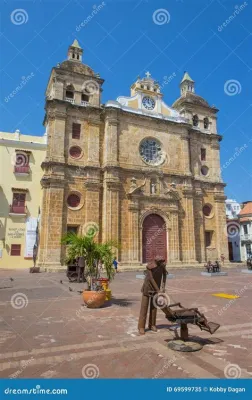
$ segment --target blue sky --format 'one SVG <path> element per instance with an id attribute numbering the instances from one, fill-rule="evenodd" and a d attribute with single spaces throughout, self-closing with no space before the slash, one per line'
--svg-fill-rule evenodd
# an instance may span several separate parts
<path id="1" fill-rule="evenodd" d="M 138 75 L 143 75 L 147 70 L 162 84 L 166 77 L 176 73 L 175 78 L 168 84 L 163 85 L 164 99 L 170 106 L 179 95 L 179 82 L 186 69 L 196 83 L 196 92 L 220 109 L 218 116 L 218 131 L 224 137 L 221 143 L 221 165 L 227 165 L 223 170 L 223 179 L 227 184 L 226 195 L 239 201 L 252 200 L 252 111 L 251 106 L 252 50 L 251 21 L 252 1 L 212 0 L 131 0 L 104 0 L 105 4 L 83 28 L 75 30 L 102 2 L 101 0 L 83 1 L 48 0 L 10 1 L 1 0 L 1 57 L 0 61 L 1 97 L 0 131 L 14 131 L 19 128 L 22 133 L 40 135 L 44 133 L 43 121 L 44 113 L 44 95 L 51 68 L 66 58 L 67 48 L 76 37 L 84 49 L 83 62 L 89 65 L 105 79 L 102 102 L 116 98 L 120 95 L 128 95 L 130 86 Z M 12 98 L 7 98 L 21 82 L 23 77 L 32 76 L 24 87 Z M 231 86 L 227 81 L 236 81 Z M 154 12 L 160 19 L 153 18 Z"/>

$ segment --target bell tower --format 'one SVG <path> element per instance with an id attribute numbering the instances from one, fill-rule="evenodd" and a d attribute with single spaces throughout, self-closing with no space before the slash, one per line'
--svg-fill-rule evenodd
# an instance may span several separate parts
<path id="1" fill-rule="evenodd" d="M 71 46 L 69 46 L 68 53 L 68 60 L 80 62 L 80 63 L 82 62 L 82 58 L 83 50 L 80 46 L 76 38 Z"/>
<path id="2" fill-rule="evenodd" d="M 180 86 L 181 96 L 185 96 L 187 92 L 194 93 L 195 91 L 195 83 L 191 78 L 187 72 L 185 70 L 184 75 L 180 83 Z"/>

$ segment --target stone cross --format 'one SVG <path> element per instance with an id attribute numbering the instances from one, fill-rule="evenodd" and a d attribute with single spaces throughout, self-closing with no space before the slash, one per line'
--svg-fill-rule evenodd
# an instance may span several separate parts
<path id="1" fill-rule="evenodd" d="M 147 78 L 150 78 L 151 75 L 149 71 L 148 70 L 145 74 Z"/>

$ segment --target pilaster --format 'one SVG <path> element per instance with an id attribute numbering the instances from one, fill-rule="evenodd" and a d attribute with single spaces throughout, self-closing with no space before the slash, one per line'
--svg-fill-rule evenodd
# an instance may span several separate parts
<path id="1" fill-rule="evenodd" d="M 130 233 L 129 240 L 129 256 L 128 254 L 130 264 L 139 264 L 141 263 L 140 248 L 140 240 L 139 235 L 140 231 L 139 222 L 139 196 L 136 195 L 131 197 L 129 200 L 128 211 L 129 209 L 129 235 Z"/>
<path id="2" fill-rule="evenodd" d="M 184 214 L 183 219 L 182 242 L 182 261 L 188 263 L 196 263 L 195 254 L 195 242 L 194 223 L 193 200 L 193 190 L 191 186 L 185 186 L 183 190 L 183 202 Z"/>
<path id="3" fill-rule="evenodd" d="M 195 189 L 194 200 L 194 210 L 195 232 L 195 242 L 196 260 L 200 263 L 205 262 L 206 260 L 205 238 L 204 222 L 203 213 L 202 208 L 203 210 L 203 193 L 200 187 Z"/>

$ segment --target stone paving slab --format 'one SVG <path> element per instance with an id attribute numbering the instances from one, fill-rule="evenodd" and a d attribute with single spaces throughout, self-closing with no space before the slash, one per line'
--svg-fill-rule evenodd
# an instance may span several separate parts
<path id="1" fill-rule="evenodd" d="M 87 364 L 95 364 L 98 368 L 100 377 L 161 377 L 224 377 L 224 370 L 230 363 L 236 365 L 239 376 L 252 377 L 252 318 L 251 311 L 252 289 L 252 277 L 241 273 L 240 269 L 232 269 L 227 276 L 209 280 L 199 275 L 198 271 L 176 270 L 176 276 L 167 283 L 167 293 L 171 302 L 179 301 L 187 307 L 197 307 L 211 320 L 221 324 L 221 328 L 212 336 L 194 326 L 189 326 L 189 334 L 197 340 L 205 341 L 202 351 L 190 355 L 178 353 L 167 348 L 168 341 L 175 337 L 176 327 L 165 319 L 163 314 L 159 309 L 157 319 L 158 333 L 147 331 L 143 337 L 138 335 L 137 325 L 141 296 L 142 281 L 136 278 L 136 272 L 121 273 L 117 275 L 111 285 L 113 299 L 109 305 L 101 309 L 91 310 L 83 306 L 82 297 L 77 291 L 82 289 L 82 284 L 70 283 L 63 274 L 42 274 L 12 273 L 14 281 L 0 271 L 0 287 L 4 287 L 11 282 L 12 287 L 0 290 L 0 376 L 8 376 L 18 371 L 18 377 L 81 377 L 82 368 Z M 21 309 L 13 308 L 10 300 L 14 293 L 23 293 L 28 297 L 28 303 Z M 237 295 L 241 298 L 232 301 L 212 296 L 217 291 Z"/>

